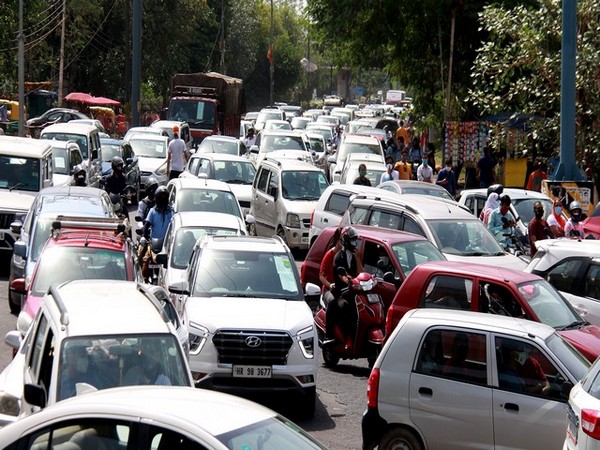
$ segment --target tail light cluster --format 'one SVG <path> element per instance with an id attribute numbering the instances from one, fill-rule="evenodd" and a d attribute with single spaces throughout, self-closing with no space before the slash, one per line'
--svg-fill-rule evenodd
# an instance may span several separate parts
<path id="1" fill-rule="evenodd" d="M 586 434 L 595 439 L 600 440 L 600 410 L 582 409 L 581 414 L 581 425 L 582 429 Z"/>
<path id="2" fill-rule="evenodd" d="M 368 402 L 367 404 L 368 408 L 377 408 L 378 404 L 378 396 L 380 376 L 380 368 L 373 368 L 370 375 L 368 382 L 367 389 L 367 396 Z"/>

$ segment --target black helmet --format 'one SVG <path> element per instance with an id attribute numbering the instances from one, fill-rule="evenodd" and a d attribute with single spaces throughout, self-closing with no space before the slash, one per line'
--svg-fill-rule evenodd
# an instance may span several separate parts
<path id="1" fill-rule="evenodd" d="M 487 194 L 488 198 L 489 196 L 492 192 L 495 192 L 500 197 L 503 192 L 503 185 L 501 184 L 492 184 L 494 185 L 490 185 L 487 190 Z"/>
<path id="2" fill-rule="evenodd" d="M 160 186 L 156 189 L 155 194 L 155 200 L 157 205 L 161 208 L 166 208 L 168 201 L 169 193 L 166 187 L 167 186 Z"/>
<path id="3" fill-rule="evenodd" d="M 124 166 L 124 161 L 121 157 L 117 156 L 115 156 L 114 158 L 113 156 L 111 163 L 111 167 L 113 171 L 117 171 L 117 167 L 120 166 L 120 168 L 121 172 Z"/>
<path id="4" fill-rule="evenodd" d="M 352 251 L 356 249 L 357 245 L 357 241 L 359 236 L 356 230 L 352 227 L 347 227 L 344 232 L 342 240 L 342 244 L 344 249 Z"/>
<path id="5" fill-rule="evenodd" d="M 159 186 L 157 179 L 153 177 L 149 177 L 146 182 L 145 184 L 146 194 L 152 197 L 153 196 L 155 195 L 156 191 Z"/>
<path id="6" fill-rule="evenodd" d="M 85 167 L 81 164 L 77 164 L 74 168 L 73 172 L 73 176 L 76 184 L 78 186 L 85 186 L 86 175 L 86 171 Z"/>

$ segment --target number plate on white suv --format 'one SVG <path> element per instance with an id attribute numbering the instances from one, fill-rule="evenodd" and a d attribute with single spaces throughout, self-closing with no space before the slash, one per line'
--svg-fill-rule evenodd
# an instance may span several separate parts
<path id="1" fill-rule="evenodd" d="M 232 371 L 232 377 L 249 378 L 272 378 L 272 366 L 256 366 L 238 365 L 234 365 Z"/>

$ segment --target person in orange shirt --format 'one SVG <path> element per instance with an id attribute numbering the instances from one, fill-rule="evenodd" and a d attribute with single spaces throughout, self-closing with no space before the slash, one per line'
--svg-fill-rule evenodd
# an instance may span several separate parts
<path id="1" fill-rule="evenodd" d="M 543 167 L 542 162 L 538 160 L 535 164 L 535 169 L 530 175 L 526 187 L 527 190 L 533 190 L 539 192 L 541 192 L 542 181 L 547 179 L 547 175 Z"/>
<path id="2" fill-rule="evenodd" d="M 401 135 L 404 139 L 404 143 L 410 142 L 409 137 L 408 131 L 404 126 L 404 121 L 400 120 L 398 129 L 396 131 L 396 138 L 398 139 Z"/>
<path id="3" fill-rule="evenodd" d="M 394 167 L 395 170 L 398 171 L 399 176 L 398 177 L 399 180 L 410 180 L 412 177 L 412 169 L 411 165 L 407 160 L 407 151 L 403 150 L 401 154 L 401 160 L 396 163 Z"/>

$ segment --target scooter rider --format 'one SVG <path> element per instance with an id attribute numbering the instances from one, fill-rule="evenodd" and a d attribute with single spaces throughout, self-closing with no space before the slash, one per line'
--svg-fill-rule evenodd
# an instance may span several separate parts
<path id="1" fill-rule="evenodd" d="M 73 178 L 73 185 L 75 186 L 79 186 L 83 187 L 87 186 L 86 177 L 86 172 L 85 167 L 81 164 L 77 164 L 74 169 Z"/>
<path id="2" fill-rule="evenodd" d="M 356 230 L 351 227 L 347 227 L 344 231 L 342 238 L 342 249 L 334 256 L 333 267 L 334 283 L 331 289 L 334 299 L 328 303 L 326 314 L 326 337 L 325 344 L 335 342 L 335 337 L 334 329 L 337 322 L 346 336 L 346 346 L 350 347 L 352 342 L 351 337 L 355 328 L 356 316 L 356 311 L 342 295 L 344 288 L 347 288 L 351 279 L 355 277 L 364 270 L 362 262 L 356 254 L 356 250 L 359 236 Z"/>
<path id="3" fill-rule="evenodd" d="M 582 208 L 579 202 L 575 200 L 570 203 L 569 208 L 570 218 L 566 223 L 564 228 L 565 236 L 571 239 L 584 238 L 584 229 L 581 222 L 587 217 L 582 213 Z"/>
<path id="4" fill-rule="evenodd" d="M 166 233 L 167 228 L 174 213 L 173 209 L 168 200 L 169 196 L 168 189 L 164 186 L 160 186 L 156 189 L 155 196 L 155 206 L 150 209 L 144 221 L 143 238 L 140 243 L 143 247 L 147 245 L 148 240 L 157 239 L 163 239 Z M 147 251 L 142 260 L 142 276 L 146 279 L 150 278 L 149 266 L 152 256 L 151 251 Z"/>
<path id="5" fill-rule="evenodd" d="M 123 173 L 124 166 L 124 162 L 122 158 L 118 156 L 112 157 L 111 163 L 112 173 L 106 177 L 105 182 L 105 190 L 110 194 L 115 194 L 120 196 L 123 192 L 127 184 L 126 176 Z"/>
<path id="6" fill-rule="evenodd" d="M 510 235 L 514 233 L 514 229 L 516 222 L 510 210 L 511 198 L 506 194 L 501 196 L 500 201 L 500 205 L 492 211 L 489 218 L 488 227 L 498 242 L 506 246 L 510 245 L 510 238 L 506 234 Z"/>
<path id="7" fill-rule="evenodd" d="M 142 222 L 145 220 L 151 208 L 155 206 L 155 193 L 159 185 L 158 181 L 153 177 L 149 177 L 146 182 L 146 196 L 139 203 L 138 207 L 137 216 L 141 218 Z"/>

